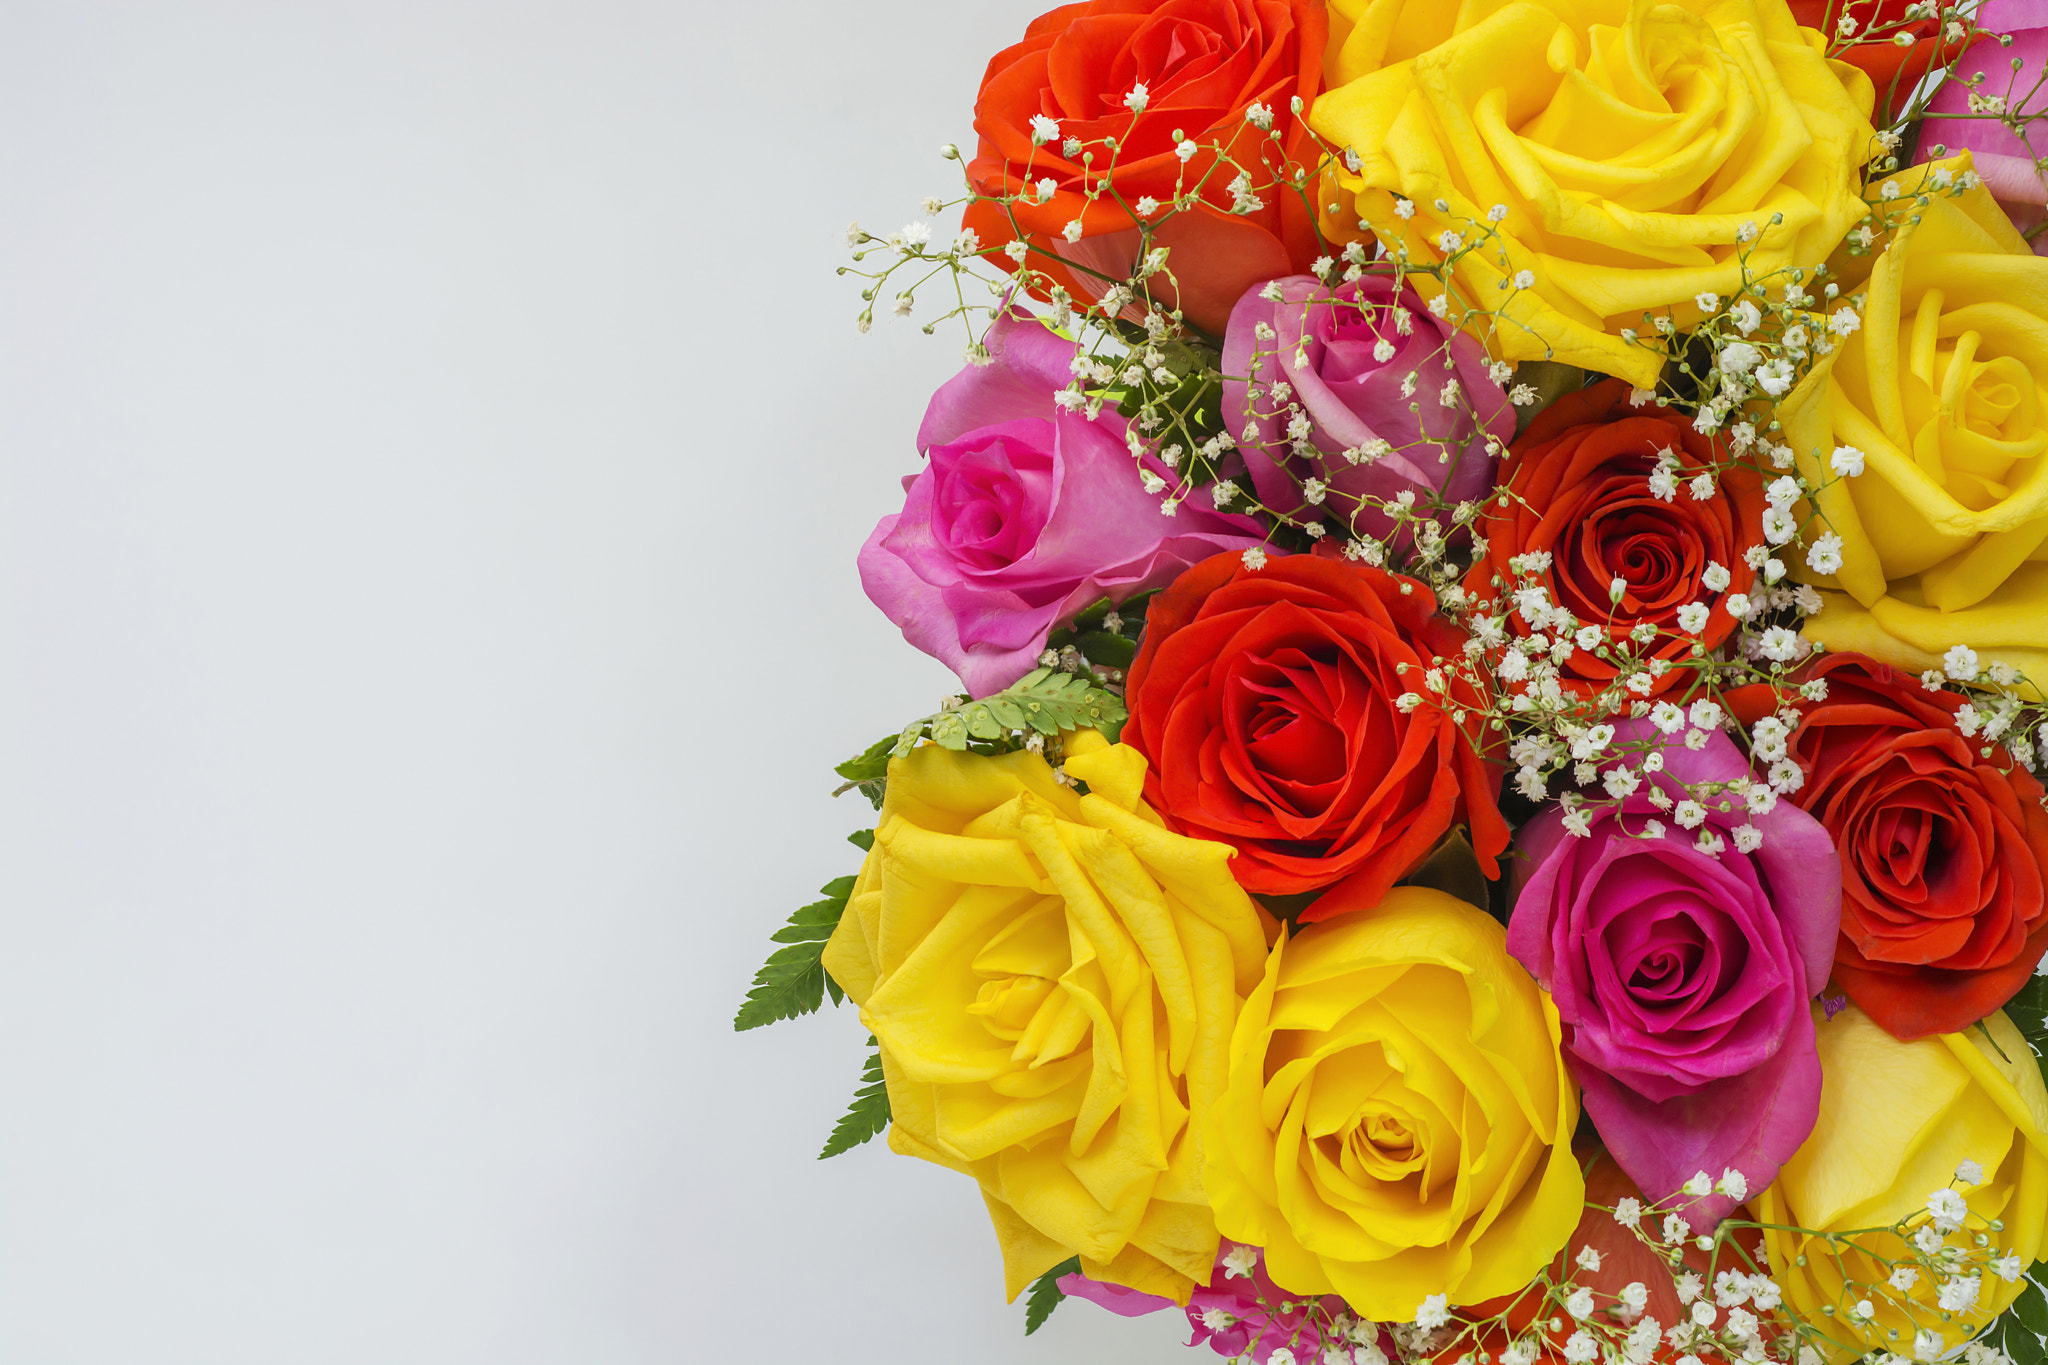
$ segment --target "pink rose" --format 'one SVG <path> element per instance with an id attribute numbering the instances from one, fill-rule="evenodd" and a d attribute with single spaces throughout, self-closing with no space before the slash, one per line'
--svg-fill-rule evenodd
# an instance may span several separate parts
<path id="1" fill-rule="evenodd" d="M 1220 1243 L 1211 1283 L 1195 1288 L 1184 1311 L 1192 1332 L 1190 1347 L 1206 1343 L 1218 1354 L 1267 1365 L 1284 1349 L 1300 1365 L 1323 1360 L 1330 1349 L 1346 1346 L 1348 1338 L 1337 1331 L 1337 1323 L 1355 1321 L 1341 1298 L 1334 1295 L 1316 1297 L 1285 1291 L 1269 1277 L 1261 1250 L 1224 1238 Z M 1056 1282 L 1064 1295 L 1088 1300 L 1123 1317 L 1136 1317 L 1178 1306 L 1169 1299 L 1070 1273 Z M 1392 1341 L 1382 1343 L 1390 1357 Z"/>
<path id="2" fill-rule="evenodd" d="M 1981 97 L 2002 97 L 2036 125 L 2029 132 L 2037 146 L 2048 145 L 2040 121 L 2048 118 L 2048 98 L 2039 89 L 2048 60 L 2048 0 L 1989 0 L 1975 22 L 1980 28 L 2014 37 L 2010 48 L 1986 39 L 1956 64 L 1951 78 L 1938 87 L 1928 106 L 1930 116 L 1921 133 L 1921 160 L 1932 160 L 1931 147 L 1940 143 L 1947 154 L 1970 149 L 1975 170 L 2023 234 L 2039 226 L 2048 215 L 2048 184 L 2025 143 L 1993 117 L 1940 117 L 1971 114 L 1969 80 L 1981 71 L 1985 76 L 1974 92 Z M 2048 233 L 2034 239 L 2035 254 L 2048 254 Z M 2015 59 L 2022 65 L 2016 74 L 2011 67 Z"/>
<path id="3" fill-rule="evenodd" d="M 1514 436 L 1515 416 L 1506 395 L 1490 375 L 1480 343 L 1430 313 L 1414 290 L 1375 273 L 1333 289 L 1304 274 L 1262 284 L 1241 297 L 1231 315 L 1222 357 L 1225 423 L 1240 445 L 1261 502 L 1278 512 L 1303 517 L 1318 515 L 1301 488 L 1312 477 L 1329 489 L 1321 508 L 1340 528 L 1349 522 L 1360 533 L 1383 539 L 1394 525 L 1387 515 L 1359 498 L 1391 501 L 1409 490 L 1425 510 L 1433 494 L 1450 503 L 1483 498 L 1492 487 L 1496 460 L 1485 449 L 1488 434 L 1504 444 Z M 1296 408 L 1311 427 L 1298 441 L 1288 430 Z M 1272 387 L 1283 380 L 1291 392 L 1276 399 Z"/>
<path id="4" fill-rule="evenodd" d="M 1840 916 L 1840 865 L 1827 829 L 1787 800 L 1757 814 L 1733 797 L 1712 798 L 1694 811 L 1684 786 L 1752 779 L 1751 767 L 1725 734 L 1711 729 L 1699 750 L 1662 738 L 1647 719 L 1615 722 L 1614 749 L 1633 755 L 1621 765 L 1640 775 L 1639 745 L 1655 744 L 1664 766 L 1616 805 L 1589 809 L 1587 834 L 1574 836 L 1554 805 L 1523 826 L 1507 947 L 1550 993 L 1564 1027 L 1564 1052 L 1590 1117 L 1617 1164 L 1652 1201 L 1671 1199 L 1695 1172 L 1740 1171 L 1752 1191 L 1766 1187 L 1812 1130 L 1820 1104 L 1821 1075 L 1809 1003 L 1829 978 Z M 1718 1194 L 1694 1200 L 1681 1210 L 1702 1233 L 1719 1223 L 1740 1199 Z M 1761 845 L 1745 851 L 1744 829 L 1761 836 Z M 1672 810 L 1654 804 L 1660 791 Z"/>
<path id="5" fill-rule="evenodd" d="M 883 518 L 858 554 L 863 588 L 913 645 L 948 664 L 977 698 L 1001 690 L 1033 668 L 1052 631 L 1103 597 L 1118 601 L 1169 582 L 1188 566 L 1218 552 L 1262 543 L 1256 522 L 1215 512 L 1207 489 L 1189 493 L 1168 517 L 1159 494 L 1145 491 L 1141 470 L 1174 486 L 1175 472 L 1150 455 L 1134 458 L 1126 442 L 1127 422 L 1107 406 L 1095 418 L 1062 409 L 1054 398 L 1068 384 L 1076 347 L 1031 319 L 1007 314 L 987 334 L 991 363 L 967 368 L 936 392 L 917 437 L 928 466 L 906 480 L 903 512 Z"/>

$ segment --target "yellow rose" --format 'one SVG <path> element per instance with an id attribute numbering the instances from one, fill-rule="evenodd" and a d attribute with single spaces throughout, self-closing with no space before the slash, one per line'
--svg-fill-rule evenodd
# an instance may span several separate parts
<path id="1" fill-rule="evenodd" d="M 1819 1117 L 1813 1133 L 1753 1205 L 1785 1303 L 1841 1343 L 1833 1358 L 1847 1361 L 1875 1349 L 1910 1355 L 1917 1330 L 1937 1331 L 1951 1348 L 1974 1336 L 2011 1303 L 2025 1285 L 1983 1269 L 1985 1259 L 2010 1251 L 2023 1269 L 2041 1256 L 2048 1205 L 2048 1098 L 2034 1053 L 2002 1011 L 1985 1019 L 1983 1028 L 1900 1043 L 1853 1006 L 1816 1028 L 1823 1078 Z M 1912 1220 L 1911 1232 L 1929 1223 L 1929 1195 L 1949 1187 L 1961 1162 L 1978 1162 L 1985 1179 L 1973 1187 L 1956 1186 L 1971 1213 L 1965 1230 L 1948 1241 L 1973 1253 L 1980 1286 L 1977 1305 L 1965 1314 L 1945 1314 L 1937 1305 L 1938 1284 L 1923 1271 L 1906 1292 L 1886 1287 L 1890 1268 L 1878 1257 L 1911 1261 L 1914 1251 L 1893 1232 L 1867 1234 L 1834 1253 L 1824 1239 L 1789 1232 L 1773 1223 L 1819 1232 L 1852 1232 Z M 1847 1320 L 1847 1310 L 1865 1298 L 1878 1310 L 1872 1323 L 1859 1329 Z M 1994 1218 L 2004 1223 L 1988 1250 L 1977 1251 L 1973 1239 Z"/>
<path id="2" fill-rule="evenodd" d="M 1863 452 L 1863 472 L 1823 487 L 1813 502 L 1829 530 L 1842 537 L 1841 568 L 1833 576 L 1806 575 L 1832 589 L 1807 633 L 1832 648 L 1857 650 L 1914 671 L 1939 666 L 1944 651 L 1959 643 L 2048 679 L 2048 437 L 2048 416 L 2037 387 L 2048 380 L 2048 259 L 2036 258 L 1983 187 L 1956 197 L 1930 187 L 1930 202 L 1902 227 L 1872 265 L 1860 329 L 1837 343 L 1784 402 L 1777 415 L 1810 483 L 1832 478 L 1832 452 L 1841 445 Z M 1900 179 L 1908 196 L 1932 170 L 1917 168 Z M 1970 168 L 1966 157 L 1942 166 L 1953 177 Z"/>
<path id="3" fill-rule="evenodd" d="M 1458 1305 L 1522 1289 L 1562 1247 L 1583 1211 L 1584 1180 L 1569 1148 L 1580 1106 L 1559 1051 L 1560 1023 L 1549 997 L 1507 952 L 1501 925 L 1448 893 L 1420 887 L 1396 887 L 1379 907 L 1318 923 L 1273 949 L 1262 982 L 1246 1001 L 1231 1042 L 1229 1089 L 1204 1120 L 1205 1185 L 1224 1235 L 1265 1248 L 1268 1269 L 1279 1286 L 1300 1294 L 1340 1293 L 1359 1314 L 1379 1321 L 1410 1321 L 1427 1294 L 1442 1293 Z"/>
<path id="4" fill-rule="evenodd" d="M 1551 358 L 1654 386 L 1663 351 L 1622 341 L 1621 329 L 1648 330 L 1643 313 L 1671 310 L 1681 328 L 1698 321 L 1697 294 L 1734 295 L 1743 279 L 1738 244 L 1747 224 L 1762 232 L 1750 253 L 1750 273 L 1823 262 L 1865 212 L 1858 168 L 1871 153 L 1873 88 L 1862 72 L 1824 58 L 1825 38 L 1798 26 L 1781 0 L 1332 0 L 1325 92 L 1310 110 L 1313 130 L 1358 158 L 1355 172 L 1338 165 L 1319 200 L 1326 234 L 1343 240 L 1363 225 L 1418 264 L 1441 264 L 1449 232 L 1472 246 L 1496 203 L 1508 209 L 1495 241 L 1463 255 L 1455 269 L 1459 304 L 1502 314 L 1493 345 L 1509 360 Z M 1518 290 L 1508 282 L 1526 269 L 1535 281 Z M 1396 214 L 1397 195 L 1414 209 L 1410 219 Z"/>
<path id="5" fill-rule="evenodd" d="M 1231 1025 L 1265 960 L 1268 922 L 1228 873 L 1229 847 L 1169 833 L 1140 799 L 1146 764 L 1137 751 L 1080 731 L 1068 743 L 1065 771 L 1091 788 L 1086 796 L 1059 785 L 1043 758 L 1025 752 L 990 758 L 926 745 L 892 762 L 875 842 L 823 960 L 877 1039 L 893 1117 L 890 1147 L 976 1177 L 999 1237 L 1009 1297 L 1074 1254 L 1089 1276 L 1185 1301 L 1211 1275 L 1219 1238 L 1198 1181 L 1200 1158 L 1192 1119 L 1223 1090 Z"/>

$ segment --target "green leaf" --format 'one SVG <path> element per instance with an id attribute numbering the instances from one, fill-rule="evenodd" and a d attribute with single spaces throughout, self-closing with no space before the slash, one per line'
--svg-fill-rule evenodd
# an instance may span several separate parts
<path id="1" fill-rule="evenodd" d="M 1025 1331 L 1027 1336 L 1039 1329 L 1065 1296 L 1056 1281 L 1063 1276 L 1080 1272 L 1079 1258 L 1074 1257 L 1056 1266 L 1034 1281 L 1026 1292 Z"/>
<path id="2" fill-rule="evenodd" d="M 825 899 L 800 907 L 771 937 L 772 942 L 788 945 L 773 952 L 754 977 L 753 985 L 733 1021 L 737 1032 L 818 1011 L 829 987 L 835 1006 L 844 998 L 836 983 L 830 981 L 821 961 L 824 947 L 839 923 L 856 879 L 845 875 L 820 888 Z"/>
<path id="3" fill-rule="evenodd" d="M 1067 636 L 1096 629 L 1115 605 L 1106 595 L 1075 614 L 1067 630 L 1056 634 L 1059 643 L 1050 647 L 1057 648 L 1068 642 Z"/>
<path id="4" fill-rule="evenodd" d="M 1122 636 L 1097 631 L 1076 638 L 1075 646 L 1091 663 L 1107 668 L 1128 669 L 1136 657 L 1137 641 Z"/>
<path id="5" fill-rule="evenodd" d="M 875 830 L 871 828 L 853 832 L 848 837 L 848 842 L 860 848 L 864 851 L 871 851 L 874 843 Z"/>
<path id="6" fill-rule="evenodd" d="M 889 757 L 898 737 L 892 734 L 877 741 L 860 754 L 836 765 L 834 771 L 843 778 L 856 783 L 886 778 Z"/>
<path id="7" fill-rule="evenodd" d="M 834 766 L 834 772 L 848 780 L 832 794 L 836 796 L 850 789 L 859 790 L 877 810 L 882 805 L 886 783 L 888 761 L 899 742 L 899 736 L 891 735 L 877 741 L 862 753 Z"/>
<path id="8" fill-rule="evenodd" d="M 2030 1279 L 2025 1284 L 2020 1294 L 2011 1306 L 2011 1311 L 2021 1325 L 2036 1336 L 2048 1335 L 2048 1297 L 2044 1297 L 2041 1287 Z"/>
<path id="9" fill-rule="evenodd" d="M 1015 700 L 999 694 L 980 703 L 988 713 L 1007 729 L 1015 730 L 1024 726 L 1025 722 L 1023 709 Z"/>
<path id="10" fill-rule="evenodd" d="M 2005 1012 L 2039 1056 L 2048 1050 L 2048 976 L 2030 976 L 2025 983 L 2005 1006 Z"/>
<path id="11" fill-rule="evenodd" d="M 868 1041 L 875 1050 L 870 1053 L 863 1070 L 861 1087 L 857 1089 L 846 1114 L 838 1121 L 820 1154 L 821 1160 L 844 1152 L 873 1138 L 887 1127 L 892 1117 L 882 1072 L 878 1041 L 872 1035 Z"/>
<path id="12" fill-rule="evenodd" d="M 2009 1313 L 2002 1321 L 2005 1326 L 1996 1345 L 2018 1365 L 2042 1365 L 2043 1360 L 2048 1358 L 2048 1351 L 2044 1351 L 2042 1338 L 2016 1321 Z"/>
<path id="13" fill-rule="evenodd" d="M 921 737 L 949 750 L 999 753 L 1017 747 L 1012 737 L 1019 732 L 1034 732 L 1048 737 L 1080 728 L 1095 728 L 1114 742 L 1128 714 L 1121 696 L 1096 684 L 1092 675 L 1039 667 L 999 694 L 976 700 L 968 700 L 908 725 L 886 750 L 896 756 L 906 755 Z M 868 758 L 866 754 L 839 767 L 841 774 L 869 769 L 854 767 Z M 879 778 L 857 782 L 867 792 L 872 782 L 877 790 L 870 793 L 879 809 Z M 879 743 L 869 754 L 883 749 Z"/>
<path id="14" fill-rule="evenodd" d="M 942 747 L 956 751 L 965 750 L 969 736 L 965 721 L 958 711 L 938 714 L 931 718 L 929 729 L 930 738 Z"/>
<path id="15" fill-rule="evenodd" d="M 785 926 L 771 935 L 771 941 L 779 943 L 821 942 L 830 938 L 838 923 L 856 879 L 850 875 L 833 880 L 820 890 L 828 898 L 805 906 L 794 912 Z"/>
<path id="16" fill-rule="evenodd" d="M 821 962 L 823 942 L 792 944 L 773 953 L 755 976 L 753 986 L 735 1017 L 734 1028 L 739 1032 L 817 1011 L 822 1005 L 826 975 Z"/>

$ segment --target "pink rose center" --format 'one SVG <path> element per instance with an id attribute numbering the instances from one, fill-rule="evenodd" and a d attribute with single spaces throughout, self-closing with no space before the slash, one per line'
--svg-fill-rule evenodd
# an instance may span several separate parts
<path id="1" fill-rule="evenodd" d="M 962 568 L 987 572 L 1006 568 L 1034 550 L 1049 515 L 1055 480 L 1051 422 L 1012 422 L 992 431 L 972 433 L 960 443 L 933 449 L 931 457 L 935 482 L 932 520 L 934 535 Z M 1043 426 L 1043 443 L 1028 439 L 1030 434 L 1011 429 Z"/>

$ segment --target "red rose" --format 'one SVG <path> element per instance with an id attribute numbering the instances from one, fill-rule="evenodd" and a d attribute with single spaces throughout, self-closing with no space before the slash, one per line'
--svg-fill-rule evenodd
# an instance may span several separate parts
<path id="1" fill-rule="evenodd" d="M 1154 247 L 1170 247 L 1167 266 L 1179 289 L 1162 274 L 1152 280 L 1153 297 L 1181 308 L 1189 324 L 1220 337 L 1233 304 L 1253 282 L 1305 271 L 1321 249 L 1304 195 L 1281 173 L 1293 163 L 1314 179 L 1317 151 L 1291 104 L 1299 96 L 1305 114 L 1319 87 L 1328 18 L 1321 0 L 1088 0 L 1056 9 L 1031 22 L 1024 40 L 994 56 L 984 76 L 974 115 L 980 143 L 968 174 L 978 194 L 1000 198 L 1049 178 L 1057 187 L 1049 199 L 971 203 L 963 220 L 987 248 L 1021 237 L 1035 248 L 1027 264 L 1066 288 L 1077 302 L 1091 302 L 1131 274 L 1141 237 L 1132 207 L 1147 196 L 1164 207 L 1151 214 Z M 1210 149 L 1217 142 L 1251 175 L 1261 207 L 1238 215 L 1230 186 L 1238 172 Z M 1278 144 L 1245 116 L 1255 102 L 1269 109 Z M 1034 145 L 1034 115 L 1057 121 L 1058 135 Z M 1140 83 L 1147 89 L 1145 109 L 1134 115 L 1124 101 Z M 1201 201 L 1177 212 L 1172 208 L 1177 190 Z M 1175 151 L 1182 139 L 1200 148 L 1185 163 Z M 1084 144 L 1083 154 L 1069 158 L 1062 149 L 1070 137 Z M 986 257 L 1007 270 L 1016 268 L 1005 253 Z M 1080 221 L 1081 240 L 1067 241 L 1065 228 Z M 1119 143 L 1111 169 L 1105 137 Z"/>
<path id="2" fill-rule="evenodd" d="M 1145 797 L 1170 826 L 1192 837 L 1222 841 L 1238 849 L 1231 872 L 1246 889 L 1263 893 L 1325 892 L 1302 916 L 1307 922 L 1378 903 L 1393 884 L 1416 867 L 1454 824 L 1470 820 L 1474 849 L 1491 876 L 1510 836 L 1496 805 L 1500 771 L 1482 760 L 1462 725 L 1476 723 L 1430 699 L 1424 672 L 1460 655 L 1464 634 L 1435 613 L 1434 595 L 1421 583 L 1319 554 L 1276 557 L 1256 572 L 1227 552 L 1196 564 L 1153 601 L 1126 692 L 1130 716 L 1122 737 L 1150 760 Z M 1476 703 L 1476 695 L 1450 677 L 1452 705 Z M 1404 692 L 1426 697 L 1406 713 L 1396 702 Z"/>
<path id="3" fill-rule="evenodd" d="M 1576 629 L 1595 625 L 1617 654 L 1674 662 L 1689 656 L 1695 642 L 1714 649 L 1737 627 L 1724 602 L 1731 594 L 1751 592 L 1756 576 L 1744 553 L 1762 540 L 1763 495 L 1759 476 L 1745 468 L 1728 468 L 1719 444 L 1673 410 L 1631 405 L 1627 383 L 1609 380 L 1557 400 L 1514 442 L 1500 475 L 1509 505 L 1491 504 L 1479 530 L 1488 547 L 1467 576 L 1466 587 L 1479 601 L 1508 614 L 1507 629 L 1515 638 L 1541 632 L 1559 639 L 1555 626 L 1535 627 L 1516 607 L 1510 594 L 1529 583 L 1542 586 L 1547 604 L 1570 611 Z M 1619 670 L 1590 651 L 1576 648 L 1557 670 L 1566 691 L 1589 697 L 1611 686 Z M 1509 562 L 1532 551 L 1549 555 L 1548 565 L 1531 575 L 1515 575 Z M 1687 631 L 1680 610 L 1696 602 L 1709 608 L 1703 628 Z M 1651 487 L 1661 456 L 1670 467 L 1671 497 L 1660 497 Z M 1647 696 L 1659 695 L 1690 675 L 1673 669 L 1655 680 Z M 1624 644 L 1638 625 L 1647 623 L 1658 631 L 1649 645 Z M 1712 470 L 1711 496 L 1696 500 L 1687 484 Z M 1728 573 L 1728 582 L 1710 587 L 1715 564 Z M 1618 604 L 1609 595 L 1616 577 L 1626 585 Z"/>
<path id="4" fill-rule="evenodd" d="M 1983 740 L 1966 738 L 1954 723 L 1963 699 L 1948 691 L 1927 691 L 1917 677 L 1856 654 L 1836 654 L 1817 659 L 1801 676 L 1826 680 L 1826 700 L 1799 703 L 1803 718 L 1791 740 L 1790 753 L 1807 777 L 1793 799 L 1826 826 L 1840 853 L 1844 892 L 1835 981 L 1879 1025 L 1902 1040 L 1964 1030 L 2002 1006 L 2025 983 L 2048 948 L 2048 909 L 2042 868 L 2048 857 L 2048 813 L 2041 808 L 2043 785 L 2007 758 L 2001 763 L 1980 756 Z"/>
<path id="5" fill-rule="evenodd" d="M 1793 16 L 1798 24 L 1824 32 L 1832 48 L 1841 41 L 1837 26 L 1845 7 L 1856 22 L 1855 41 L 1840 50 L 1838 59 L 1860 68 L 1874 82 L 1881 126 L 1892 119 L 1896 110 L 1934 66 L 1947 64 L 1975 44 L 1970 40 L 1942 41 L 1943 20 L 1929 17 L 1901 25 L 1906 9 L 1918 0 L 1789 0 Z M 1896 40 L 1901 33 L 1913 40 L 1902 47 Z"/>

